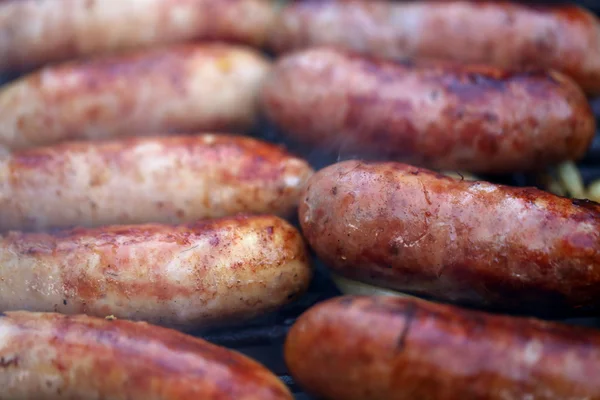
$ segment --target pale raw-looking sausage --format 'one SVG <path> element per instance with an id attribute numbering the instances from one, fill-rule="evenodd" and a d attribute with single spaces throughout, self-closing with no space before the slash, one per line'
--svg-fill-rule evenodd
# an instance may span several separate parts
<path id="1" fill-rule="evenodd" d="M 406 58 L 426 58 L 447 59 L 469 63 L 483 63 L 505 68 L 535 67 L 558 70 L 572 77 L 590 94 L 600 94 L 600 27 L 597 19 L 592 13 L 575 6 L 536 6 L 505 2 L 431 1 L 401 2 L 372 0 L 339 2 L 315 1 L 293 3 L 286 7 L 273 28 L 276 33 L 271 36 L 271 47 L 280 52 L 319 45 L 330 45 L 374 55 L 397 59 Z"/>
<path id="2" fill-rule="evenodd" d="M 202 218 L 218 217 L 240 213 L 274 214 L 287 217 L 295 213 L 304 184 L 313 171 L 306 162 L 271 144 L 242 136 L 205 134 L 196 136 L 136 138 L 96 142 L 72 142 L 17 152 L 0 158 L 0 230 L 44 230 L 49 228 L 119 224 L 192 222 Z"/>
<path id="3" fill-rule="evenodd" d="M 0 238 L 0 311 L 24 310 L 33 311 L 53 311 L 68 314 L 82 313 L 97 316 L 113 315 L 120 318 L 140 320 L 185 330 L 240 323 L 256 316 L 275 310 L 297 298 L 308 286 L 313 271 L 300 233 L 285 221 L 273 216 L 239 216 L 199 222 L 189 225 L 122 225 L 90 229 L 78 229 L 48 233 L 30 233 L 10 232 Z"/>
<path id="4" fill-rule="evenodd" d="M 98 0 L 10 0 L 0 2 L 0 71 L 16 70 L 79 57 L 110 53 L 154 46 L 183 41 L 203 39 L 232 41 L 262 47 L 276 14 L 273 5 L 269 0 L 130 0 L 124 1 Z"/>
<path id="5" fill-rule="evenodd" d="M 400 163 L 374 163 L 355 161 L 345 161 L 318 171 L 309 181 L 299 208 L 299 218 L 305 238 L 322 261 L 337 273 L 348 278 L 399 291 L 475 306 L 541 315 L 571 315 L 595 312 L 600 308 L 600 205 L 594 202 L 573 200 L 532 188 L 509 187 L 480 181 L 463 181 Z"/>
<path id="6" fill-rule="evenodd" d="M 12 149 L 40 146 L 70 139 L 97 139 L 129 136 L 152 135 L 158 132 L 245 131 L 252 127 L 256 118 L 258 89 L 270 68 L 270 63 L 264 56 L 250 48 L 215 43 L 209 44 L 188 44 L 142 51 L 47 67 L 10 83 L 0 88 L 0 146 Z"/>
<path id="7" fill-rule="evenodd" d="M 595 330 L 532 319 L 492 315 L 414 299 L 387 297 L 346 297 L 333 299 L 315 306 L 300 317 L 289 332 L 285 346 L 286 362 L 293 377 L 305 389 L 325 400 L 465 400 L 526 400 L 562 400 L 600 399 L 600 333 Z"/>
<path id="8" fill-rule="evenodd" d="M 353 53 L 326 48 L 302 51 L 282 58 L 266 80 L 261 92 L 261 101 L 266 114 L 276 125 L 297 142 L 339 153 L 342 158 L 353 156 L 395 160 L 437 169 L 453 169 L 484 173 L 504 173 L 539 169 L 566 160 L 575 160 L 583 156 L 595 134 L 595 120 L 585 95 L 571 79 L 559 73 L 539 71 L 518 72 L 480 65 L 460 65 L 444 62 L 397 63 L 359 56 Z"/>
<path id="9" fill-rule="evenodd" d="M 292 396 L 282 382 L 263 366 L 243 355 L 182 333 L 140 322 L 106 320 L 82 315 L 70 316 L 48 313 L 10 312 L 0 317 L 0 400 L 47 400 L 80 399 L 145 400 L 292 400 Z"/>

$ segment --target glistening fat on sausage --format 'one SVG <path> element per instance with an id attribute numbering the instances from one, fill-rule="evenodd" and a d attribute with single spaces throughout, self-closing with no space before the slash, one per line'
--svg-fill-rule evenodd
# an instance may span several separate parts
<path id="1" fill-rule="evenodd" d="M 444 62 L 393 63 L 328 48 L 319 48 L 299 52 L 280 59 L 262 87 L 261 101 L 267 116 L 280 128 L 297 142 L 346 155 L 401 161 L 437 169 L 463 170 L 480 173 L 504 173 L 539 169 L 566 160 L 575 160 L 583 156 L 594 136 L 595 120 L 584 93 L 571 79 L 559 73 L 539 71 L 517 72 L 479 65 L 460 65 Z"/>
<path id="2" fill-rule="evenodd" d="M 285 221 L 273 216 L 238 216 L 177 226 L 161 225 L 122 225 L 92 229 L 78 229 L 39 234 L 12 232 L 0 238 L 0 311 L 24 310 L 33 311 L 53 311 L 68 314 L 85 314 L 99 316 L 113 315 L 119 318 L 145 321 L 186 330 L 236 324 L 277 309 L 299 297 L 308 287 L 312 271 L 304 243 L 299 232 Z"/>
<path id="3" fill-rule="evenodd" d="M 327 400 L 441 400 L 484 399 L 488 400 L 559 399 L 600 399 L 600 333 L 594 330 L 531 319 L 492 315 L 414 299 L 375 296 L 371 297 L 342 297 L 318 304 L 301 316 L 291 329 L 285 343 L 285 359 L 294 380 L 311 393 Z"/>
<path id="4" fill-rule="evenodd" d="M 19 149 L 50 144 L 71 139 L 97 139 L 156 134 L 160 132 L 245 131 L 252 127 L 256 118 L 258 89 L 270 68 L 270 63 L 264 56 L 250 48 L 216 43 L 178 45 L 50 66 L 12 82 L 0 89 L 0 146 L 10 149 Z"/>
<path id="5" fill-rule="evenodd" d="M 305 237 L 320 259 L 335 272 L 348 278 L 399 291 L 478 307 L 507 310 L 512 312 L 562 316 L 596 312 L 600 307 L 600 204 L 588 201 L 580 201 L 559 197 L 537 189 L 509 187 L 480 181 L 462 181 L 401 163 L 345 161 L 318 171 L 309 181 L 299 208 L 299 220 Z"/>
<path id="6" fill-rule="evenodd" d="M 283 383 L 262 365 L 238 353 L 181 333 L 140 322 L 113 321 L 81 315 L 69 316 L 47 313 L 10 312 L 0 317 L 0 400 L 15 400 L 107 399 L 122 400 L 292 400 L 292 396 Z"/>
<path id="7" fill-rule="evenodd" d="M 180 223 L 241 213 L 273 214 L 288 217 L 295 213 L 304 184 L 313 171 L 306 162 L 289 154 L 279 147 L 262 141 L 235 135 L 203 134 L 194 136 L 135 138 L 108 141 L 63 143 L 48 147 L 24 150 L 0 158 L 0 230 L 42 230 L 61 227 L 146 223 Z"/>

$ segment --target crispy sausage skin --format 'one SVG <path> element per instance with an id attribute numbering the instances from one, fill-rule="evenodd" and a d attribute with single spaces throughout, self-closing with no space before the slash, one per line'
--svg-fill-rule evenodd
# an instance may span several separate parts
<path id="1" fill-rule="evenodd" d="M 436 1 L 401 2 L 373 1 L 320 2 L 301 2 L 288 5 L 273 28 L 277 34 L 271 36 L 271 46 L 279 52 L 319 45 L 330 45 L 391 58 L 425 58 L 448 59 L 462 62 L 488 64 L 506 68 L 538 67 L 558 70 L 571 76 L 590 94 L 600 94 L 600 30 L 597 18 L 586 10 L 573 6 L 561 6 L 543 7 L 503 2 Z"/>
<path id="2" fill-rule="evenodd" d="M 31 311 L 52 311 L 70 314 L 80 313 L 97 316 L 115 315 L 120 318 L 144 321 L 181 329 L 192 329 L 234 324 L 274 310 L 296 298 L 308 287 L 312 272 L 304 244 L 299 232 L 285 221 L 273 216 L 238 216 L 177 226 L 157 225 L 122 225 L 91 229 L 78 229 L 48 233 L 26 233 L 12 232 L 0 238 L 0 311 L 26 310 Z"/>
<path id="3" fill-rule="evenodd" d="M 0 159 L 0 230 L 45 230 L 49 228 L 119 224 L 191 222 L 203 218 L 218 217 L 240 213 L 275 214 L 288 217 L 295 213 L 304 184 L 313 171 L 306 162 L 289 154 L 275 145 L 242 136 L 205 134 L 196 136 L 136 138 L 97 142 L 71 142 L 13 153 Z"/>
<path id="4" fill-rule="evenodd" d="M 327 48 L 302 51 L 285 57 L 278 62 L 262 89 L 261 100 L 267 115 L 276 125 L 298 142 L 354 156 L 391 159 L 433 168 L 464 170 L 483 173 L 501 173 L 536 169 L 565 160 L 578 159 L 584 154 L 594 136 L 595 122 L 591 109 L 583 92 L 566 76 L 551 72 L 512 72 L 484 66 L 463 66 L 449 63 L 427 62 L 412 64 L 398 64 Z"/>
<path id="5" fill-rule="evenodd" d="M 304 388 L 326 400 L 455 400 L 473 399 L 504 400 L 600 399 L 600 333 L 594 330 L 531 319 L 492 315 L 414 299 L 387 297 L 357 297 L 347 296 L 330 300 L 315 306 L 300 317 L 290 331 L 285 344 L 286 362 L 293 377 Z"/>
<path id="6" fill-rule="evenodd" d="M 346 277 L 400 291 L 476 306 L 542 315 L 578 313 L 600 309 L 600 205 L 589 201 L 578 201 L 560 197 L 532 188 L 515 188 L 483 182 L 462 181 L 400 163 L 372 163 L 356 161 L 345 161 L 318 171 L 309 181 L 299 208 L 299 217 L 304 236 L 320 258 L 336 272 Z"/>
<path id="7" fill-rule="evenodd" d="M 16 70 L 79 57 L 117 52 L 197 39 L 227 40 L 262 47 L 275 16 L 275 10 L 268 0 L 131 0 L 127 1 L 83 0 L 15 0 L 0 2 L 0 71 Z"/>
<path id="8" fill-rule="evenodd" d="M 44 400 L 79 399 L 152 400 L 174 399 L 187 400 L 292 400 L 291 395 L 286 387 L 265 367 L 243 355 L 182 333 L 140 322 L 106 320 L 82 315 L 70 316 L 48 313 L 10 312 L 0 318 L 0 399 L 7 400 L 39 399 Z"/>
<path id="9" fill-rule="evenodd" d="M 270 68 L 268 60 L 252 49 L 222 44 L 187 44 L 155 49 L 47 67 L 13 82 L 0 89 L 0 144 L 10 150 L 49 144 L 70 139 L 95 139 L 152 134 L 158 132 L 236 131 L 249 129 L 255 121 L 258 89 Z"/>

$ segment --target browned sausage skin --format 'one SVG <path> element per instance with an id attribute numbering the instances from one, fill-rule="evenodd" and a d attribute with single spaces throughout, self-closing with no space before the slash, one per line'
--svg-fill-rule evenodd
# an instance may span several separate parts
<path id="1" fill-rule="evenodd" d="M 529 319 L 493 315 L 412 299 L 385 297 L 353 297 L 347 296 L 318 304 L 301 316 L 290 331 L 285 344 L 286 362 L 294 378 L 303 388 L 327 400 L 459 400 L 470 399 L 503 400 L 600 399 L 600 333 L 594 330 Z"/>
<path id="2" fill-rule="evenodd" d="M 0 158 L 0 230 L 42 230 L 61 227 L 146 223 L 179 223 L 192 222 L 202 218 L 219 217 L 241 213 L 273 214 L 288 217 L 295 213 L 304 184 L 313 171 L 306 162 L 269 143 L 237 135 L 202 134 L 194 136 L 184 136 L 137 138 L 95 142 L 69 142 L 48 147 L 25 150 Z"/>
<path id="3" fill-rule="evenodd" d="M 461 62 L 489 64 L 506 68 L 539 67 L 559 70 L 571 76 L 590 94 L 600 93 L 600 30 L 597 18 L 586 10 L 573 6 L 540 7 L 506 2 L 432 1 L 404 2 L 375 1 L 320 2 L 299 2 L 288 5 L 276 24 L 276 34 L 271 37 L 271 46 L 279 52 L 319 45 L 329 45 L 392 58 L 427 58 L 448 59 Z"/>
<path id="4" fill-rule="evenodd" d="M 34 67 L 42 64 L 93 55 L 110 53 L 190 40 L 228 40 L 258 46 L 263 45 L 275 16 L 275 9 L 269 0 L 144 0 L 113 1 L 100 0 L 17 0 L 0 2 L 0 71 Z"/>
<path id="5" fill-rule="evenodd" d="M 12 312 L 0 317 L 0 399 L 21 400 L 29 399 L 50 400 L 70 399 L 159 400 L 166 399 L 195 400 L 292 400 L 291 395 L 283 383 L 264 367 L 243 355 L 175 331 L 138 322 L 112 321 L 80 315 L 70 316 L 48 313 Z"/>
<path id="6" fill-rule="evenodd" d="M 312 274 L 310 262 L 301 234 L 284 220 L 271 216 L 239 216 L 198 222 L 187 225 L 121 225 L 89 229 L 64 230 L 51 233 L 29 233 L 11 232 L 0 237 L 0 311 L 21 310 L 102 316 L 113 315 L 120 318 L 144 321 L 185 330 L 238 324 L 254 317 L 276 310 L 299 297 L 308 287 Z"/>
<path id="7" fill-rule="evenodd" d="M 491 67 L 473 65 L 467 66 L 439 62 L 397 63 L 384 61 L 328 48 L 319 48 L 302 51 L 285 57 L 278 62 L 262 89 L 261 99 L 265 112 L 274 123 L 297 141 L 320 148 L 327 148 L 345 155 L 391 159 L 438 169 L 456 169 L 484 173 L 499 173 L 538 169 L 565 160 L 577 159 L 583 156 L 594 135 L 595 123 L 591 109 L 582 91 L 566 76 L 552 72 L 513 72 Z"/>
<path id="8" fill-rule="evenodd" d="M 600 308 L 600 206 L 596 203 L 563 198 L 532 188 L 515 188 L 483 182 L 460 181 L 401 163 L 372 163 L 346 160 L 317 172 L 310 180 L 299 209 L 299 218 L 305 238 L 325 264 L 343 276 L 392 289 L 470 305 L 542 315 L 556 315 L 588 312 Z"/>

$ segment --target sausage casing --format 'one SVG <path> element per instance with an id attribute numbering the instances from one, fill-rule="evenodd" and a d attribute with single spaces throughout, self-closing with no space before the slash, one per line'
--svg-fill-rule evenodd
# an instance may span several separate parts
<path id="1" fill-rule="evenodd" d="M 325 264 L 342 276 L 391 289 L 469 305 L 543 315 L 566 315 L 588 312 L 600 308 L 600 205 L 594 202 L 566 199 L 532 188 L 517 188 L 482 182 L 462 181 L 400 163 L 376 163 L 345 161 L 318 171 L 309 181 L 299 208 L 299 218 L 305 238 Z"/>
<path id="2" fill-rule="evenodd" d="M 289 332 L 285 346 L 286 362 L 295 380 L 305 389 L 328 400 L 369 400 L 373 399 L 402 400 L 418 399 L 425 400 L 484 399 L 488 400 L 559 399 L 600 399 L 600 334 L 594 330 L 531 319 L 492 315 L 414 299 L 387 297 L 356 297 L 346 296 L 318 304 L 301 316 Z"/>
<path id="3" fill-rule="evenodd" d="M 590 94 L 600 94 L 600 30 L 597 18 L 590 12 L 572 5 L 543 7 L 506 2 L 437 1 L 398 2 L 374 0 L 370 1 L 322 2 L 299 2 L 288 5 L 273 28 L 277 34 L 271 36 L 271 46 L 279 52 L 319 45 L 328 45 L 391 58 L 429 58 L 454 60 L 459 62 L 488 64 L 506 68 L 534 67 L 558 70 L 572 77 Z"/>
<path id="4" fill-rule="evenodd" d="M 282 219 L 271 216 L 238 216 L 177 226 L 157 225 L 122 225 L 92 229 L 76 229 L 51 233 L 27 233 L 11 232 L 0 239 L 0 311 L 26 310 L 102 316 L 113 315 L 119 318 L 145 321 L 186 330 L 238 323 L 267 312 L 273 311 L 298 297 L 308 286 L 312 273 L 304 243 L 298 231 Z"/>
<path id="5" fill-rule="evenodd" d="M 449 63 L 427 62 L 401 64 L 363 57 L 333 49 L 321 48 L 307 50 L 285 57 L 277 63 L 261 92 L 261 100 L 267 114 L 274 123 L 298 142 L 348 155 L 380 159 L 385 158 L 433 168 L 463 170 L 482 173 L 502 173 L 537 169 L 563 161 L 582 158 L 595 133 L 595 120 L 584 93 L 566 76 L 552 72 L 512 72 L 485 66 L 463 66 Z"/>
<path id="6" fill-rule="evenodd" d="M 0 70 L 16 70 L 69 59 L 147 47 L 195 39 L 228 40 L 258 46 L 262 45 L 272 24 L 276 12 L 268 0 L 153 0 L 106 1 L 102 0 L 19 0 L 0 2 Z"/>
<path id="7" fill-rule="evenodd" d="M 275 214 L 286 217 L 295 212 L 303 186 L 313 171 L 308 164 L 272 144 L 241 136 L 205 134 L 196 136 L 137 138 L 97 142 L 74 142 L 58 144 L 50 147 L 29 149 L 0 158 L 0 229 L 39 230 L 61 227 L 148 223 L 179 223 L 242 213 Z"/>
<path id="8" fill-rule="evenodd" d="M 260 54 L 249 48 L 215 43 L 180 45 L 49 66 L 0 88 L 0 145 L 10 149 L 18 149 L 49 144 L 70 139 L 95 139 L 155 134 L 159 132 L 238 131 L 248 130 L 255 123 L 258 89 L 270 67 L 268 60 Z"/>
<path id="9" fill-rule="evenodd" d="M 78 399 L 151 400 L 173 399 L 190 400 L 195 399 L 218 400 L 292 400 L 289 391 L 273 374 L 260 364 L 238 353 L 181 333 L 140 322 L 106 320 L 82 315 L 70 316 L 48 313 L 10 312 L 0 318 L 0 400 L 38 399 L 43 400 Z"/>

